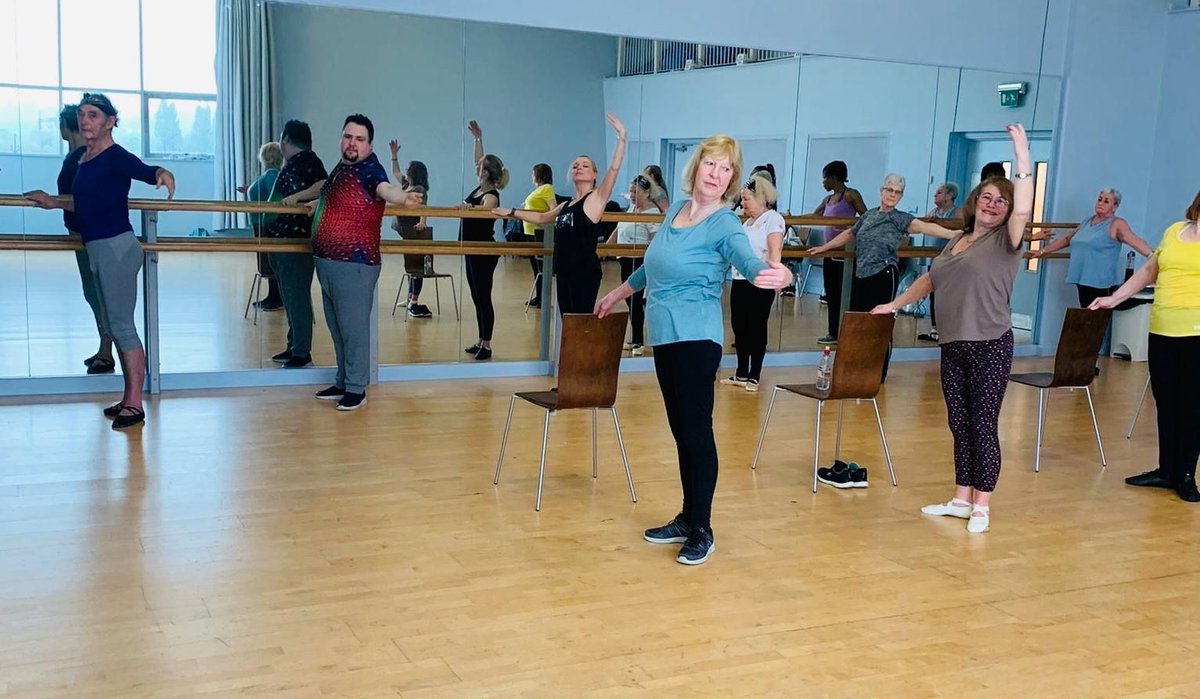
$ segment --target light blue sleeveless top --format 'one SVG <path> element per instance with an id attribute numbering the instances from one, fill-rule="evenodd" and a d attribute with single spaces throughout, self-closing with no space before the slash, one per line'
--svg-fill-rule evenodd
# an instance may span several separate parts
<path id="1" fill-rule="evenodd" d="M 1084 220 L 1070 242 L 1070 257 L 1066 281 L 1069 283 L 1104 289 L 1121 284 L 1123 280 L 1123 271 L 1120 258 L 1122 243 L 1109 235 L 1109 228 L 1115 219 L 1113 215 L 1091 224 L 1092 216 Z"/>

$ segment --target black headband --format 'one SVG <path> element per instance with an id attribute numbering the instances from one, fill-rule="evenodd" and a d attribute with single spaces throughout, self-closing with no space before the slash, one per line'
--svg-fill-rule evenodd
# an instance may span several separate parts
<path id="1" fill-rule="evenodd" d="M 108 116 L 117 116 L 118 112 L 107 96 L 100 93 L 84 93 L 80 103 L 80 107 L 87 105 L 95 106 Z"/>

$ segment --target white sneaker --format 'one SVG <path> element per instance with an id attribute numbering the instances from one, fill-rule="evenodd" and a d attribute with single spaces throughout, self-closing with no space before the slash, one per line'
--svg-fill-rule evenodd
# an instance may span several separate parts
<path id="1" fill-rule="evenodd" d="M 735 375 L 720 380 L 719 384 L 728 385 L 741 387 L 745 387 L 748 383 L 748 379 L 742 378 Z"/>
<path id="2" fill-rule="evenodd" d="M 623 344 L 623 348 L 626 352 L 627 351 L 631 350 L 633 348 L 633 344 L 630 342 L 626 342 Z"/>
<path id="3" fill-rule="evenodd" d="M 751 392 L 757 392 L 759 387 L 759 382 L 754 379 L 747 379 L 744 386 L 746 391 Z"/>
<path id="4" fill-rule="evenodd" d="M 644 347 L 640 344 L 633 344 L 629 347 L 632 356 L 642 356 L 644 352 Z"/>
<path id="5" fill-rule="evenodd" d="M 969 515 L 967 529 L 969 533 L 983 533 L 988 531 L 990 522 L 989 519 L 989 507 L 984 507 L 976 505 L 972 509 L 970 517 Z"/>
<path id="6" fill-rule="evenodd" d="M 953 499 L 946 503 L 933 504 L 922 507 L 921 511 L 923 514 L 935 516 L 948 516 L 966 519 L 971 518 L 972 504 Z"/>

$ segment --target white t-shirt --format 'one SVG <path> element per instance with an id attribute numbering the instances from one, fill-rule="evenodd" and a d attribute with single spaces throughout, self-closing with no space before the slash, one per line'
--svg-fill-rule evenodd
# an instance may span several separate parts
<path id="1" fill-rule="evenodd" d="M 783 217 L 777 211 L 769 209 L 754 220 L 747 219 L 743 224 L 743 231 L 749 239 L 750 246 L 761 261 L 768 261 L 768 247 L 767 240 L 770 233 L 783 233 L 786 227 Z M 735 279 L 746 279 L 734 268 L 731 275 Z"/>
<path id="2" fill-rule="evenodd" d="M 658 224 L 650 223 L 620 222 L 617 226 L 617 234 L 616 243 L 621 244 L 647 245 L 657 229 Z M 655 205 L 635 213 L 642 214 L 660 214 L 659 210 Z"/>

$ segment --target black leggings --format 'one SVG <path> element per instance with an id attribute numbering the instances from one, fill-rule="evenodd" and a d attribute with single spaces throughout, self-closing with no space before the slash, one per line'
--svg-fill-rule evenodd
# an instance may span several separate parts
<path id="1" fill-rule="evenodd" d="M 828 335 L 836 340 L 839 333 L 843 274 L 845 266 L 844 259 L 824 258 L 822 266 L 822 274 L 827 307 L 828 325 Z"/>
<path id="2" fill-rule="evenodd" d="M 1011 329 L 998 339 L 981 341 L 955 341 L 941 345 L 941 383 L 947 410 L 949 426 L 953 436 L 956 485 L 970 488 L 982 492 L 992 492 L 995 488 L 1001 466 L 1001 449 L 998 434 L 998 421 L 1011 370 L 1013 353 L 1013 335 Z"/>
<path id="3" fill-rule="evenodd" d="M 888 265 L 881 271 L 866 277 L 853 277 L 849 310 L 856 312 L 868 312 L 878 305 L 889 303 L 895 297 L 898 281 L 898 268 L 894 265 Z M 885 358 L 881 377 L 886 381 L 892 348 L 892 344 L 890 340 Z"/>
<path id="4" fill-rule="evenodd" d="M 713 430 L 714 383 L 721 356 L 721 346 L 709 340 L 696 340 L 654 346 L 654 364 L 670 427 L 676 442 L 683 495 L 682 517 L 693 527 L 699 526 L 710 527 L 712 501 L 717 480 L 718 459 Z"/>
<path id="5" fill-rule="evenodd" d="M 768 341 L 768 322 L 775 295 L 774 290 L 757 288 L 749 280 L 735 279 L 732 283 L 730 300 L 731 312 L 731 324 L 735 339 L 738 361 L 735 375 L 742 378 L 759 380 Z"/>
<path id="6" fill-rule="evenodd" d="M 1082 308 L 1087 308 L 1095 299 L 1109 295 L 1114 291 L 1116 287 L 1108 288 L 1100 288 L 1076 284 L 1080 306 Z"/>
<path id="7" fill-rule="evenodd" d="M 536 277 L 543 272 L 544 261 L 542 257 L 532 255 L 529 259 L 535 282 L 539 282 L 533 292 L 532 301 L 540 305 L 541 293 L 541 282 Z M 533 238 L 533 242 L 544 243 L 544 228 L 537 227 Z M 529 242 L 527 235 L 526 242 Z"/>
<path id="8" fill-rule="evenodd" d="M 1200 457 L 1200 350 L 1200 335 L 1177 337 L 1165 336 L 1151 333 L 1149 337 L 1148 356 L 1152 389 L 1157 409 L 1159 456 L 1159 468 L 1166 478 L 1176 484 L 1185 476 L 1195 477 L 1197 462 Z"/>
<path id="9" fill-rule="evenodd" d="M 491 342 L 495 319 L 495 315 L 492 299 L 492 291 L 494 274 L 499 260 L 498 256 L 482 255 L 466 255 L 465 260 L 465 271 L 472 301 L 476 309 L 478 332 L 478 339 L 483 341 Z"/>
<path id="10" fill-rule="evenodd" d="M 637 345 L 644 345 L 644 306 L 645 300 L 644 291 L 637 291 L 625 301 L 630 310 L 631 338 L 631 343 Z M 643 258 L 619 258 L 621 273 L 621 282 L 626 282 L 633 273 L 642 266 Z"/>
<path id="11" fill-rule="evenodd" d="M 576 269 L 558 273 L 556 290 L 558 305 L 560 313 L 590 313 L 594 312 L 602 275 L 598 259 L 595 268 L 581 269 Z"/>

